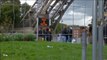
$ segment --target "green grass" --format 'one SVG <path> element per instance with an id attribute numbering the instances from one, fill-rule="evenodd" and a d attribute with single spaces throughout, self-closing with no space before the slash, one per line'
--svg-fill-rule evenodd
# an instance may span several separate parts
<path id="1" fill-rule="evenodd" d="M 80 44 L 63 43 L 47 42 L 26 42 L 22 41 L 24 42 L 20 42 L 16 41 L 18 42 L 0 42 L 0 60 L 79 60 L 83 59 L 81 58 L 82 56 L 81 51 L 82 49 Z M 93 46 L 89 45 L 87 49 L 87 60 L 92 60 L 92 49 L 91 47 Z M 105 46 L 104 49 L 104 60 L 107 60 L 107 53 L 106 49 L 107 51 L 107 46 Z M 7 56 L 3 56 L 4 54 L 9 55 Z M 52 47 L 47 47 L 50 46 Z"/>

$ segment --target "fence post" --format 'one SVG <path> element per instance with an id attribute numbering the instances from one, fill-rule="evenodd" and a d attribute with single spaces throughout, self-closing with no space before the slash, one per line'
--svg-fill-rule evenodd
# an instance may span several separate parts
<path id="1" fill-rule="evenodd" d="M 103 35 L 102 30 L 103 32 L 103 27 L 101 26 L 99 26 L 99 29 L 98 34 L 99 32 L 98 37 L 98 48 L 99 46 L 98 51 L 98 60 L 103 60 Z"/>
<path id="2" fill-rule="evenodd" d="M 98 1 L 99 3 L 99 10 L 98 8 L 99 12 L 99 19 L 100 21 L 98 29 L 98 60 L 103 60 L 103 39 L 104 41 L 103 36 L 103 25 L 104 13 L 104 0 L 100 0 Z"/>
<path id="3" fill-rule="evenodd" d="M 92 60 L 97 60 L 97 0 L 93 0 L 93 14 L 92 27 Z"/>
<path id="4" fill-rule="evenodd" d="M 37 20 L 36 31 L 36 41 L 38 41 L 38 30 L 39 26 L 38 28 L 39 24 L 38 26 L 39 21 L 38 23 L 38 18 L 37 16 Z"/>
<path id="5" fill-rule="evenodd" d="M 86 60 L 86 56 L 87 58 L 86 54 L 87 44 L 87 33 L 84 28 L 84 31 L 82 33 L 82 60 Z"/>

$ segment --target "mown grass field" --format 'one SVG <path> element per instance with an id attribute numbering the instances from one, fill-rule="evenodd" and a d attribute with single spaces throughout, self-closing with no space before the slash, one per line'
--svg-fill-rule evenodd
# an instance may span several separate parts
<path id="1" fill-rule="evenodd" d="M 81 60 L 82 58 L 81 59 L 82 55 L 81 53 L 82 48 L 80 44 L 63 43 L 49 42 L 23 42 L 25 41 L 21 42 L 15 41 L 17 42 L 0 42 L 0 60 Z M 87 50 L 87 60 L 92 60 L 92 46 L 90 45 L 88 45 Z M 107 60 L 107 46 L 105 46 L 104 49 L 104 60 Z"/>

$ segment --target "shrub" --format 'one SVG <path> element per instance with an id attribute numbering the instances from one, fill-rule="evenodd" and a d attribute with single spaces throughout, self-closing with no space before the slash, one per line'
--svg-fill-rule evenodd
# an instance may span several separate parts
<path id="1" fill-rule="evenodd" d="M 0 41 L 8 41 L 9 39 L 8 40 L 9 36 L 8 35 L 2 34 L 0 36 Z"/>
<path id="2" fill-rule="evenodd" d="M 0 34 L 0 43 L 3 39 L 3 36 L 4 35 Z"/>
<path id="3" fill-rule="evenodd" d="M 24 36 L 24 40 L 27 41 L 35 41 L 36 38 L 34 34 L 28 34 Z"/>
<path id="4" fill-rule="evenodd" d="M 16 33 L 18 34 L 0 34 L 0 42 L 5 41 L 35 41 L 35 37 L 36 38 L 34 34 L 27 34 L 27 35 Z"/>
<path id="5" fill-rule="evenodd" d="M 18 41 L 23 41 L 24 37 L 24 35 L 22 34 L 17 34 L 13 35 L 13 40 Z"/>

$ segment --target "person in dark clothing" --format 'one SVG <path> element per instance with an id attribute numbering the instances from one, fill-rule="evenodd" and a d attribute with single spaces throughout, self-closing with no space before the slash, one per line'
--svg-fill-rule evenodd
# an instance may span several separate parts
<path id="1" fill-rule="evenodd" d="M 89 34 L 88 40 L 91 45 L 92 43 L 92 25 L 89 25 L 88 36 Z"/>
<path id="2" fill-rule="evenodd" d="M 104 39 L 105 44 L 107 44 L 107 25 L 105 25 L 103 29 L 103 33 Z"/>
<path id="3" fill-rule="evenodd" d="M 46 34 L 45 37 L 47 41 L 51 41 L 52 40 L 52 36 L 51 29 L 47 28 L 46 30 Z"/>
<path id="4" fill-rule="evenodd" d="M 68 35 L 67 28 L 66 26 L 62 31 L 62 36 L 66 38 L 64 39 L 63 39 L 66 43 L 68 39 Z"/>
<path id="5" fill-rule="evenodd" d="M 89 32 L 92 36 L 92 26 L 90 24 L 89 28 Z"/>
<path id="6" fill-rule="evenodd" d="M 38 36 L 39 40 L 43 40 L 43 35 L 42 28 L 40 28 L 38 32 Z"/>
<path id="7" fill-rule="evenodd" d="M 42 32 L 42 30 L 40 28 L 38 35 L 39 37 L 43 37 Z"/>
<path id="8" fill-rule="evenodd" d="M 72 42 L 72 29 L 69 29 L 69 34 L 68 32 L 69 36 L 67 37 L 69 37 L 68 41 L 71 42 Z"/>
<path id="9" fill-rule="evenodd" d="M 46 29 L 43 29 L 43 38 L 45 42 L 46 39 Z"/>
<path id="10" fill-rule="evenodd" d="M 48 41 L 51 41 L 52 40 L 52 36 L 51 29 L 49 29 L 48 32 Z"/>

